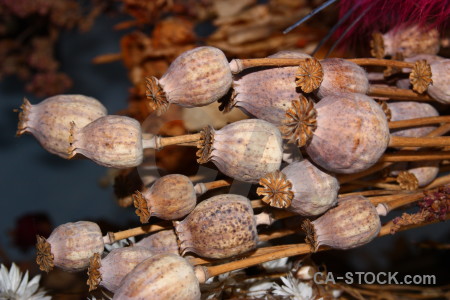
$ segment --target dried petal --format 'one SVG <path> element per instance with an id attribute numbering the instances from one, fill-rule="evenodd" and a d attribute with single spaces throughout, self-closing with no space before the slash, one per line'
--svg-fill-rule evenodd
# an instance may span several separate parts
<path id="1" fill-rule="evenodd" d="M 424 93 L 427 89 L 429 85 L 433 83 L 432 78 L 432 74 L 430 65 L 428 64 L 426 60 L 418 60 L 414 65 L 409 77 L 411 83 L 413 87 L 413 90 L 419 93 Z"/>
<path id="2" fill-rule="evenodd" d="M 280 208 L 285 208 L 290 206 L 293 198 L 294 194 L 291 190 L 292 186 L 291 182 L 287 179 L 285 174 L 278 170 L 268 174 L 261 179 L 259 183 L 262 187 L 259 187 L 256 191 L 258 195 L 263 196 L 262 201 L 269 204 L 270 206 Z"/>
<path id="3" fill-rule="evenodd" d="M 314 103 L 303 96 L 300 96 L 299 100 L 292 101 L 292 105 L 290 109 L 286 112 L 286 118 L 283 122 L 283 126 L 280 128 L 284 138 L 289 139 L 289 143 L 296 143 L 300 147 L 304 146 L 308 142 L 312 136 L 317 125 L 316 122 L 316 111 L 314 107 Z"/>
<path id="4" fill-rule="evenodd" d="M 304 62 L 300 63 L 298 69 L 296 78 L 296 82 L 297 86 L 301 88 L 303 92 L 307 93 L 311 93 L 319 87 L 322 82 L 323 78 L 323 71 L 322 67 L 320 63 L 317 59 L 313 58 L 306 58 Z"/>

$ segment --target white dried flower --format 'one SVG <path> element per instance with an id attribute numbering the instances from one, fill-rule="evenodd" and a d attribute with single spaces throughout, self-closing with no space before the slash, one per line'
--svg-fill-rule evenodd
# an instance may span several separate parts
<path id="1" fill-rule="evenodd" d="M 287 278 L 285 277 L 280 277 L 284 285 L 280 286 L 278 284 L 274 283 L 272 287 L 273 289 L 272 294 L 279 296 L 286 297 L 287 299 L 300 300 L 308 300 L 313 299 L 313 290 L 311 286 L 307 284 L 300 281 L 292 276 L 290 273 Z"/>
<path id="2" fill-rule="evenodd" d="M 111 252 L 111 250 L 118 248 L 120 248 L 134 244 L 135 244 L 135 239 L 134 237 L 130 237 L 130 238 L 120 240 L 115 242 L 111 244 L 105 244 L 105 247 L 106 251 Z"/>
<path id="3" fill-rule="evenodd" d="M 284 257 L 286 258 L 283 258 L 266 262 L 265 262 L 261 264 L 264 269 L 269 272 L 280 272 L 285 271 L 290 268 L 290 264 L 288 264 L 288 257 Z"/>
<path id="4" fill-rule="evenodd" d="M 269 281 L 260 281 L 250 287 L 246 295 L 248 297 L 251 299 L 267 299 L 267 295 L 272 287 L 273 286 L 273 282 Z"/>
<path id="5" fill-rule="evenodd" d="M 39 288 L 40 275 L 35 276 L 31 281 L 28 281 L 28 270 L 23 277 L 18 267 L 13 263 L 9 271 L 3 264 L 1 264 L 0 271 L 0 299 L 17 300 L 49 300 L 52 298 L 50 296 L 46 296 L 44 290 Z"/>

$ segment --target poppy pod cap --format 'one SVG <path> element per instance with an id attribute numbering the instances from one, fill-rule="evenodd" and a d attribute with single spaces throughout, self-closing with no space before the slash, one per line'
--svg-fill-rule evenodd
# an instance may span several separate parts
<path id="1" fill-rule="evenodd" d="M 375 207 L 368 199 L 362 196 L 350 196 L 339 199 L 337 207 L 331 209 L 314 221 L 305 220 L 302 227 L 307 234 L 306 240 L 311 246 L 316 251 L 320 246 L 325 245 L 338 249 L 348 249 L 357 247 L 366 244 L 375 238 L 378 234 L 381 228 L 381 224 L 379 216 Z"/>
<path id="2" fill-rule="evenodd" d="M 207 105 L 219 99 L 227 93 L 231 86 L 232 82 L 232 77 L 227 58 L 221 50 L 213 47 L 205 46 L 207 47 L 199 47 L 185 52 L 176 58 L 171 64 L 169 68 L 160 80 L 153 77 L 147 79 L 147 96 L 150 101 L 149 104 L 152 108 L 161 112 L 165 111 L 170 103 L 177 104 L 186 107 L 194 107 Z"/>
<path id="3" fill-rule="evenodd" d="M 58 95 L 46 99 L 37 104 L 33 105 L 24 97 L 19 116 L 17 135 L 21 135 L 25 133 L 31 133 L 39 142 L 44 149 L 63 158 L 68 159 L 70 155 L 66 152 L 69 145 L 67 137 L 71 129 L 71 122 L 75 122 L 76 126 L 72 130 L 77 131 L 93 121 L 108 114 L 106 108 L 96 99 L 82 95 Z"/>
<path id="4" fill-rule="evenodd" d="M 278 170 L 281 164 L 283 153 L 283 148 L 281 135 L 277 127 L 270 123 L 259 119 L 251 119 L 234 122 L 228 125 L 219 130 L 215 130 L 210 127 L 203 130 L 201 139 L 198 144 L 198 149 L 197 154 L 199 163 L 214 162 L 218 169 L 226 175 L 241 181 L 257 183 L 261 177 L 268 173 Z"/>
<path id="5" fill-rule="evenodd" d="M 176 233 L 180 242 L 180 253 L 183 255 L 188 252 L 192 252 L 200 256 L 210 258 L 225 258 L 246 252 L 255 248 L 258 240 L 257 232 L 256 228 L 257 224 L 255 219 L 250 201 L 244 196 L 228 194 L 215 196 L 200 203 L 195 208 L 183 221 L 175 222 L 175 227 Z"/>
<path id="6" fill-rule="evenodd" d="M 145 260 L 136 266 L 123 280 L 119 288 L 115 293 L 113 299 L 122 300 L 166 299 L 181 300 L 200 300 L 201 293 L 198 280 L 195 274 L 193 267 L 183 258 L 177 255 L 171 254 L 158 254 Z"/>
<path id="7" fill-rule="evenodd" d="M 48 239 L 38 236 L 37 249 L 37 256 L 36 260 L 41 270 L 47 272 L 53 269 L 54 266 L 59 267 L 66 271 L 72 272 L 84 270 L 88 267 L 90 259 L 94 253 L 103 253 L 104 248 L 103 237 L 100 228 L 96 223 L 85 221 L 81 221 L 73 223 L 68 223 L 58 226 L 51 234 Z"/>
<path id="8" fill-rule="evenodd" d="M 102 166 L 117 168 L 123 168 L 134 167 L 142 163 L 143 157 L 143 152 L 141 128 L 139 122 L 135 119 L 124 116 L 110 115 L 100 118 L 77 131 L 72 130 L 68 136 L 70 143 L 69 149 L 67 150 L 71 158 L 77 154 L 81 154 Z M 73 122 L 73 127 L 77 125 Z"/>

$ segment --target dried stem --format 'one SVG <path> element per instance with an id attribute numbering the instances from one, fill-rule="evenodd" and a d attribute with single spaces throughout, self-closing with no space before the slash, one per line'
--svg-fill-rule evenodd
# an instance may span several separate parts
<path id="1" fill-rule="evenodd" d="M 195 146 L 192 142 L 196 142 L 200 140 L 201 134 L 197 133 L 195 134 L 183 135 L 171 137 L 152 136 L 148 138 L 144 137 L 142 141 L 144 149 L 160 149 L 167 146 L 174 145 L 180 145 Z"/>
<path id="2" fill-rule="evenodd" d="M 393 99 L 397 100 L 414 101 L 419 101 L 430 102 L 435 100 L 427 95 L 421 95 L 411 90 L 407 89 L 402 89 L 394 87 L 389 87 L 385 86 L 381 87 L 376 85 L 371 85 L 369 88 L 368 95 L 372 97 L 390 98 L 388 100 Z"/>
<path id="3" fill-rule="evenodd" d="M 393 121 L 389 122 L 389 128 L 392 129 L 405 128 L 419 126 L 420 126 L 443 123 L 449 123 L 450 121 L 450 116 L 438 116 L 434 117 L 428 117 L 412 119 L 396 121 Z"/>
<path id="4" fill-rule="evenodd" d="M 450 146 L 450 137 L 444 136 L 446 137 L 407 137 L 395 136 L 391 135 L 388 147 L 441 147 Z"/>
<path id="5" fill-rule="evenodd" d="M 210 182 L 202 183 L 197 183 L 194 187 L 195 191 L 197 195 L 201 195 L 205 193 L 210 190 L 219 188 L 224 187 L 230 186 L 232 182 L 231 178 L 226 180 L 219 180 Z"/>
<path id="6" fill-rule="evenodd" d="M 380 158 L 379 162 L 401 162 L 422 161 L 433 161 L 437 160 L 450 159 L 450 151 L 397 151 L 399 152 L 385 154 Z"/>
<path id="7" fill-rule="evenodd" d="M 150 233 L 172 228 L 172 224 L 169 222 L 162 222 L 158 224 L 149 224 L 126 230 L 117 232 L 110 232 L 105 236 L 103 238 L 105 244 L 111 244 L 117 241 L 131 237 Z"/>

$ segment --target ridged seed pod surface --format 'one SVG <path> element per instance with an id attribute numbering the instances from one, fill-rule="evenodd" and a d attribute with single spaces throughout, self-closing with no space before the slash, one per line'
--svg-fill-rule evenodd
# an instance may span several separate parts
<path id="1" fill-rule="evenodd" d="M 159 81 L 170 103 L 172 103 L 187 107 L 203 106 L 218 100 L 227 93 L 231 86 L 232 82 L 232 77 L 227 58 L 221 50 L 213 47 L 199 47 L 183 53 L 172 62 L 168 70 Z"/>
<path id="2" fill-rule="evenodd" d="M 396 28 L 383 35 L 384 48 L 385 50 L 385 55 L 393 55 L 400 53 L 405 57 L 409 57 L 421 54 L 432 54 L 434 55 L 438 53 L 440 47 L 439 32 L 435 29 L 420 28 L 416 25 L 411 26 L 403 26 L 399 28 Z"/>
<path id="3" fill-rule="evenodd" d="M 321 61 L 320 63 L 322 66 L 324 75 L 322 83 L 317 91 L 317 95 L 322 98 L 338 93 L 357 93 L 366 94 L 369 88 L 369 83 L 366 72 L 363 68 L 352 62 L 339 58 L 329 58 Z"/>
<path id="4" fill-rule="evenodd" d="M 254 119 L 249 119 L 232 123 L 214 132 L 214 140 L 212 145 L 211 160 L 214 161 L 219 170 L 228 176 L 243 181 L 257 183 L 261 177 L 268 173 L 279 169 L 282 160 L 283 150 L 281 134 L 277 128 L 272 124 L 262 120 Z"/>
<path id="5" fill-rule="evenodd" d="M 291 204 L 287 209 L 301 215 L 308 216 L 318 215 L 326 211 L 336 204 L 339 187 L 339 183 L 335 177 L 326 173 L 316 167 L 306 159 L 300 162 L 295 162 L 290 164 L 281 171 L 283 172 L 292 184 L 292 190 L 294 193 L 294 197 Z"/>
<path id="6" fill-rule="evenodd" d="M 32 134 L 46 150 L 65 159 L 69 158 L 67 151 L 69 144 L 67 137 L 70 131 L 72 120 L 77 124 L 74 130 L 78 130 L 95 120 L 106 115 L 108 110 L 96 99 L 82 95 L 58 95 L 46 99 L 38 104 L 33 105 L 25 98 L 20 117 L 17 134 L 20 135 L 28 132 Z"/>
<path id="7" fill-rule="evenodd" d="M 98 119 L 73 134 L 69 138 L 73 141 L 69 150 L 72 157 L 79 153 L 87 157 L 102 166 L 118 168 L 125 168 L 137 166 L 143 161 L 143 153 L 141 129 L 139 122 L 137 120 L 124 116 L 109 115 Z"/>
<path id="8" fill-rule="evenodd" d="M 339 249 L 348 249 L 357 247 L 365 244 L 369 242 L 377 236 L 381 228 L 381 223 L 376 209 L 368 199 L 362 196 L 349 196 L 344 198 L 339 199 L 338 206 L 331 209 L 322 216 L 312 222 L 314 226 L 317 242 L 317 246 L 325 245 Z"/>
<path id="9" fill-rule="evenodd" d="M 228 194 L 215 196 L 202 202 L 182 221 L 176 224 L 175 229 L 180 242 L 180 252 L 183 254 L 187 252 L 193 252 L 200 256 L 210 258 L 225 258 L 246 252 L 255 248 L 258 239 L 256 227 L 256 223 L 250 201 L 244 196 Z"/>
<path id="10" fill-rule="evenodd" d="M 114 295 L 113 299 L 120 300 L 169 300 L 200 300 L 201 293 L 198 281 L 192 266 L 182 257 L 172 254 L 157 254 L 139 264 L 124 278 L 120 287 Z"/>
<path id="11" fill-rule="evenodd" d="M 324 98 L 315 105 L 317 112 L 317 127 L 310 142 L 306 146 L 306 150 L 309 156 L 315 163 L 329 171 L 339 173 L 354 173 L 365 170 L 377 162 L 386 149 L 389 141 L 389 132 L 388 123 L 385 114 L 381 108 L 374 100 L 367 96 L 361 94 L 347 93 L 342 93 Z"/>
<path id="12" fill-rule="evenodd" d="M 47 240 L 47 241 L 51 246 L 51 252 L 54 256 L 54 265 L 70 272 L 80 271 L 85 269 L 88 267 L 90 259 L 94 253 L 103 253 L 104 248 L 103 237 L 100 228 L 96 223 L 85 221 L 81 221 L 73 223 L 67 223 L 59 226 L 55 229 Z"/>
<path id="13" fill-rule="evenodd" d="M 432 76 L 433 83 L 428 86 L 428 94 L 436 100 L 441 103 L 446 104 L 450 104 L 450 59 L 444 59 L 446 60 L 434 62 L 430 64 L 431 68 Z"/>

